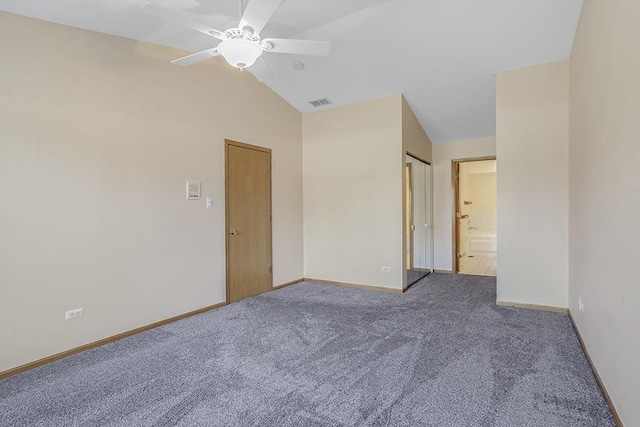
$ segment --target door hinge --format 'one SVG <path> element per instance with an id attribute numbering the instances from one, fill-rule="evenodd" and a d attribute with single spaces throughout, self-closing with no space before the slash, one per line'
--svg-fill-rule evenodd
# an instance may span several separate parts
<path id="1" fill-rule="evenodd" d="M 269 266 L 269 272 L 272 273 L 272 266 Z"/>
<path id="2" fill-rule="evenodd" d="M 270 223 L 272 219 L 271 216 L 272 215 L 268 215 L 267 219 L 269 223 Z"/>
<path id="3" fill-rule="evenodd" d="M 267 167 L 267 171 L 271 171 L 271 166 L 270 163 Z"/>

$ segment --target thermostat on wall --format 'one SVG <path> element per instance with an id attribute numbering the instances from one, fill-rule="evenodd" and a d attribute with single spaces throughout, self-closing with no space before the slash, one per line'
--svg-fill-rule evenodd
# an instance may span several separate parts
<path id="1" fill-rule="evenodd" d="M 200 187 L 200 182 L 188 181 L 186 183 L 186 199 L 189 200 L 199 200 L 201 191 L 200 192 L 201 185 Z"/>

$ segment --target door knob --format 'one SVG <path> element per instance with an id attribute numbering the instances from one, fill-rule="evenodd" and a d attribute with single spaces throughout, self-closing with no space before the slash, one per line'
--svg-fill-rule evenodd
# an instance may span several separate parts
<path id="1" fill-rule="evenodd" d="M 238 233 L 238 231 L 234 229 L 231 229 L 229 232 L 230 235 L 237 235 Z"/>

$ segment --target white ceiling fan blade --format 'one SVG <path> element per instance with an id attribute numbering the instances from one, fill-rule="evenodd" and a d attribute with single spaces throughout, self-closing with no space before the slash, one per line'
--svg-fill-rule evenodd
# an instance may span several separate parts
<path id="1" fill-rule="evenodd" d="M 273 72 L 269 66 L 261 56 L 256 61 L 248 70 L 255 76 L 258 81 L 262 82 L 265 80 L 274 76 Z"/>
<path id="2" fill-rule="evenodd" d="M 246 8 L 241 19 L 239 27 L 241 28 L 248 26 L 252 28 L 254 32 L 259 34 L 277 9 L 282 1 L 283 0 L 250 0 L 246 7 Z"/>
<path id="3" fill-rule="evenodd" d="M 221 31 L 212 28 L 200 22 L 195 18 L 184 14 L 178 11 L 164 9 L 147 2 L 143 4 L 140 8 L 142 11 L 160 18 L 174 23 L 180 26 L 190 28 L 203 34 L 217 38 L 221 40 L 223 39 Z"/>
<path id="4" fill-rule="evenodd" d="M 183 66 L 187 66 L 219 55 L 216 49 L 217 48 L 213 48 L 192 54 L 172 61 L 170 61 L 174 64 Z"/>
<path id="5" fill-rule="evenodd" d="M 270 52 L 296 54 L 322 56 L 328 56 L 331 49 L 331 43 L 326 41 L 301 40 L 297 39 L 289 39 L 267 38 L 263 40 L 263 44 L 266 45 L 265 51 Z M 270 42 L 274 47 L 268 48 Z"/>

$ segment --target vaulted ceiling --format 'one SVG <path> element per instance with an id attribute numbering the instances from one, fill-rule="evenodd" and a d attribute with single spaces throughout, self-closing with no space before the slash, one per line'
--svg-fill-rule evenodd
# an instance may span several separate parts
<path id="1" fill-rule="evenodd" d="M 262 37 L 291 37 L 331 41 L 333 50 L 328 58 L 269 53 L 263 57 L 275 74 L 263 82 L 302 112 L 317 111 L 308 101 L 328 97 L 334 105 L 318 108 L 329 108 L 402 92 L 424 128 L 435 143 L 495 135 L 495 75 L 502 71 L 569 58 L 583 0 L 284 0 L 269 23 L 261 33 Z M 192 51 L 199 51 L 215 46 L 219 41 L 205 35 L 146 14 L 139 9 L 145 0 L 0 0 L 0 10 L 76 27 Z M 189 14 L 214 28 L 225 30 L 233 20 L 238 22 L 241 6 L 240 0 L 150 0 L 153 4 Z M 292 65 L 296 60 L 304 63 L 304 70 L 295 70 Z M 221 57 L 209 61 L 225 61 Z"/>

